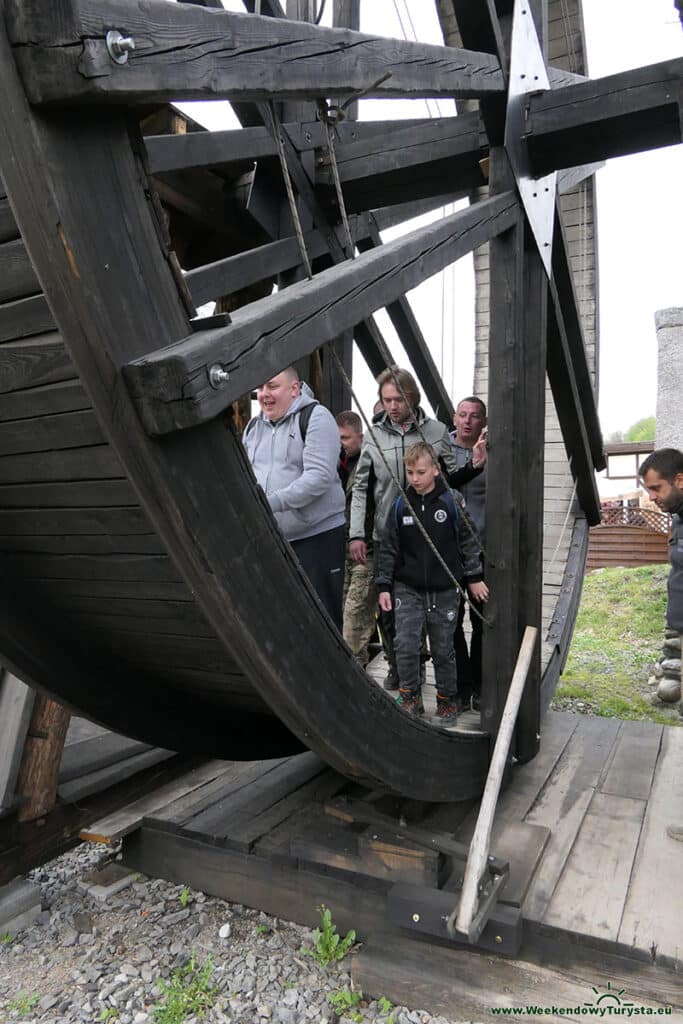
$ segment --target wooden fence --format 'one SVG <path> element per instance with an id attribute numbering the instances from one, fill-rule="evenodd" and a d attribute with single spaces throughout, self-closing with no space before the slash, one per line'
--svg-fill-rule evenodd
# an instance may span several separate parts
<path id="1" fill-rule="evenodd" d="M 670 529 L 670 517 L 665 513 L 654 510 L 637 507 L 620 506 L 603 509 L 601 524 L 590 529 L 589 544 L 586 571 L 612 566 L 632 567 L 666 562 L 668 558 L 668 540 Z"/>

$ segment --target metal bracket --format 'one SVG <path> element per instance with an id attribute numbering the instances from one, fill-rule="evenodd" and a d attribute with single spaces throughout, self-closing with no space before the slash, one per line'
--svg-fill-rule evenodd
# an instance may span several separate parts
<path id="1" fill-rule="evenodd" d="M 532 177 L 526 139 L 526 121 L 527 101 L 530 94 L 549 89 L 550 84 L 530 5 L 529 0 L 515 0 L 511 41 L 511 54 L 504 144 L 511 164 L 522 203 L 548 277 L 552 275 L 551 264 L 557 177 L 556 171 L 539 178 Z"/>

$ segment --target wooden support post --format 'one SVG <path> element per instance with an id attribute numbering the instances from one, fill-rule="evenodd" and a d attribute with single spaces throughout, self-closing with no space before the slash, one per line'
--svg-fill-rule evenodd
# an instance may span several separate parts
<path id="1" fill-rule="evenodd" d="M 491 595 L 484 614 L 492 622 L 490 627 L 484 626 L 482 678 L 482 726 L 492 737 L 497 731 L 519 644 L 519 545 L 521 508 L 526 470 L 526 455 L 518 441 L 524 410 L 519 400 L 519 390 L 525 375 L 523 337 L 523 257 L 524 227 L 521 215 L 509 230 L 490 241 L 490 293 L 491 297 L 489 351 L 490 365 L 496 368 L 489 381 L 490 449 L 487 479 L 486 544 L 486 576 Z M 501 149 L 492 150 L 490 178 L 492 199 L 512 183 L 507 156 Z"/>
<path id="2" fill-rule="evenodd" d="M 469 851 L 459 903 L 448 920 L 448 930 L 452 935 L 454 930 L 470 937 L 471 928 L 478 900 L 478 885 L 487 865 L 490 841 L 497 801 L 507 763 L 517 715 L 533 653 L 537 646 L 538 630 L 528 625 L 525 630 L 510 683 L 507 699 L 502 717 L 476 824 Z"/>
<path id="3" fill-rule="evenodd" d="M 527 223 L 525 230 L 523 281 L 523 327 L 521 339 L 524 370 L 517 398 L 521 410 L 516 441 L 523 455 L 525 468 L 520 484 L 519 574 L 518 632 L 520 636 L 526 624 L 532 624 L 540 630 L 542 621 L 544 483 L 546 370 L 547 315 L 548 289 L 546 273 L 531 230 Z M 518 713 L 513 752 L 519 762 L 526 762 L 536 755 L 540 741 L 541 646 L 537 644 L 533 649 Z M 547 0 L 532 0 L 531 8 L 542 49 L 545 55 L 544 39 L 547 35 Z"/>
<path id="4" fill-rule="evenodd" d="M 36 698 L 26 741 L 17 784 L 17 790 L 24 800 L 17 816 L 20 821 L 31 821 L 46 815 L 55 806 L 59 767 L 70 718 L 70 711 L 62 705 L 41 694 Z"/>

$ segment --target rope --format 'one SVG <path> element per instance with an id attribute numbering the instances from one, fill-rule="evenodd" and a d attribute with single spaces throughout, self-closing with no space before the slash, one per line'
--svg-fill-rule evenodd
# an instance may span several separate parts
<path id="1" fill-rule="evenodd" d="M 282 127 L 274 104 L 271 100 L 267 107 L 271 120 L 271 131 L 276 142 L 278 153 L 289 204 L 301 257 L 308 278 L 312 279 L 313 275 L 294 194 L 290 175 L 286 159 L 282 137 Z"/>
<path id="2" fill-rule="evenodd" d="M 432 541 L 412 506 L 402 485 L 385 456 L 376 434 L 361 405 L 341 361 L 332 344 L 328 342 L 325 347 L 337 367 L 359 410 L 362 418 L 390 477 L 414 518 L 428 546 L 458 591 L 470 606 L 470 611 L 477 615 L 485 624 L 492 625 L 475 607 L 467 592 L 456 579 Z M 281 135 L 282 128 L 272 100 L 268 107 L 272 123 L 271 129 L 276 141 L 279 159 L 302 260 L 309 279 L 313 277 L 292 185 Z M 338 172 L 334 147 L 329 151 L 340 210 L 348 234 L 347 239 L 352 259 L 354 254 Z M 429 444 L 399 380 L 394 378 L 398 389 L 409 411 L 410 416 L 423 442 Z M 481 542 L 466 510 L 462 509 L 464 521 L 483 553 Z M 380 351 L 389 367 L 390 357 L 385 345 L 380 341 Z M 323 116 L 329 140 L 330 136 L 328 120 Z M 448 488 L 448 482 L 440 468 L 440 477 Z"/>

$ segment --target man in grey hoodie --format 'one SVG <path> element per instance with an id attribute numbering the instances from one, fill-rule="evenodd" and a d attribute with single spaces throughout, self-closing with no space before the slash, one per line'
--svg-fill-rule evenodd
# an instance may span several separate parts
<path id="1" fill-rule="evenodd" d="M 263 489 L 282 533 L 290 543 L 322 602 L 340 631 L 342 627 L 342 602 L 345 554 L 345 498 L 337 471 L 340 446 L 338 428 L 332 414 L 314 399 L 310 388 L 299 380 L 296 369 L 289 367 L 266 382 L 256 390 L 261 412 L 249 422 L 243 436 L 244 445 L 258 482 Z"/>

